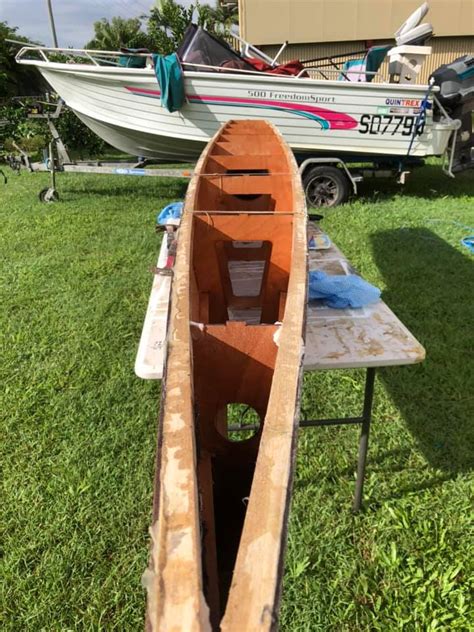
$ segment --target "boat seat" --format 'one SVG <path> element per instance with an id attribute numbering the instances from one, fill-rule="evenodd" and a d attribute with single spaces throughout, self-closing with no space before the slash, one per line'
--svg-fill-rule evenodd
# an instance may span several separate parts
<path id="1" fill-rule="evenodd" d="M 371 82 L 374 77 L 374 73 L 378 71 L 387 53 L 390 49 L 390 46 L 373 46 L 368 49 L 364 58 L 353 60 L 349 60 L 344 63 L 340 74 L 337 80 L 342 81 L 358 82 L 362 81 Z"/>
<path id="2" fill-rule="evenodd" d="M 343 81 L 356 82 L 365 81 L 365 74 L 366 62 L 365 57 L 361 59 L 351 60 L 346 61 L 343 65 L 339 76 L 337 81 Z"/>

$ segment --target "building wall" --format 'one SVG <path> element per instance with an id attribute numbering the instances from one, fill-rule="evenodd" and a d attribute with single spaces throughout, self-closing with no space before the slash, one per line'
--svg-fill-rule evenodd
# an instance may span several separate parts
<path id="1" fill-rule="evenodd" d="M 284 40 L 294 44 L 318 42 L 341 42 L 393 38 L 395 32 L 414 10 L 422 4 L 422 0 L 239 0 L 240 33 L 243 38 L 257 45 L 281 44 Z M 474 37 L 474 0 L 430 0 L 430 9 L 423 21 L 430 22 L 433 26 L 436 35 L 444 37 L 465 36 Z"/>
<path id="2" fill-rule="evenodd" d="M 432 48 L 432 55 L 428 58 L 423 67 L 418 83 L 426 83 L 431 73 L 441 65 L 449 63 L 458 57 L 467 54 L 474 54 L 474 36 L 469 37 L 435 37 L 428 43 Z M 286 62 L 295 59 L 305 60 L 320 57 L 350 53 L 354 51 L 363 51 L 365 47 L 365 40 L 351 41 L 298 44 L 288 45 L 278 60 L 282 62 Z M 269 57 L 274 57 L 281 46 L 278 45 L 259 46 Z M 381 74 L 388 78 L 388 70 L 387 65 L 383 64 L 380 70 Z M 392 44 L 393 40 L 374 41 L 374 44 Z M 335 76 L 328 76 L 328 78 L 335 78 Z M 313 78 L 319 78 L 315 74 Z"/>

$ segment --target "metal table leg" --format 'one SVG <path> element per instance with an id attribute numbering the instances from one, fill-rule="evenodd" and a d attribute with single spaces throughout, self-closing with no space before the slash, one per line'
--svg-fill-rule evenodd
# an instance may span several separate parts
<path id="1" fill-rule="evenodd" d="M 372 409 L 375 375 L 376 368 L 367 368 L 366 378 L 361 432 L 360 436 L 356 483 L 353 505 L 353 511 L 357 512 L 361 509 L 367 455 L 369 438 L 370 426 L 372 414 Z"/>

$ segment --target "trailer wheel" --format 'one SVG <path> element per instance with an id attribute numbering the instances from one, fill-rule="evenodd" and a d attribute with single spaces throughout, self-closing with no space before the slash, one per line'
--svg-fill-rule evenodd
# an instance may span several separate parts
<path id="1" fill-rule="evenodd" d="M 50 202 L 54 202 L 59 200 L 59 195 L 57 191 L 53 188 L 49 187 L 42 190 L 40 192 L 38 196 L 40 201 L 49 203 Z"/>
<path id="2" fill-rule="evenodd" d="M 350 183 L 345 173 L 340 169 L 336 167 L 323 165 L 311 168 L 303 175 L 303 185 L 307 203 L 309 207 L 334 207 L 347 201 L 350 193 Z"/>

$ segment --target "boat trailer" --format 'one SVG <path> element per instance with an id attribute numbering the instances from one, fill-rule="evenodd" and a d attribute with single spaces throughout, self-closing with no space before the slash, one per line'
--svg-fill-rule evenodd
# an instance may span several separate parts
<path id="1" fill-rule="evenodd" d="M 50 172 L 50 185 L 39 192 L 38 196 L 41 202 L 53 202 L 59 200 L 59 193 L 57 189 L 57 173 L 87 173 L 92 174 L 161 177 L 190 177 L 193 169 L 148 168 L 148 165 L 156 164 L 156 161 L 138 157 L 135 162 L 127 161 L 76 161 L 71 158 L 66 146 L 62 140 L 54 121 L 59 118 L 65 104 L 60 98 L 56 104 L 48 101 L 38 103 L 42 106 L 46 106 L 45 110 L 35 108 L 28 114 L 28 118 L 46 120 L 50 134 L 50 139 L 43 161 L 32 161 L 30 155 L 14 142 L 13 146 L 18 153 L 5 156 L 5 161 L 12 170 L 19 174 L 23 170 L 33 172 Z M 51 106 L 55 106 L 55 111 L 51 110 Z"/>
<path id="2" fill-rule="evenodd" d="M 404 185 L 412 169 L 424 165 L 424 160 L 407 155 L 394 161 L 393 156 L 381 156 L 359 155 L 343 158 L 331 155 L 320 155 L 310 156 L 305 154 L 296 156 L 308 206 L 319 208 L 335 207 L 348 201 L 351 196 L 357 196 L 359 183 L 367 179 L 393 179 L 399 184 Z M 41 119 L 46 120 L 50 134 L 50 140 L 45 158 L 42 162 L 33 162 L 27 152 L 13 142 L 17 155 L 6 156 L 6 163 L 17 173 L 24 169 L 33 172 L 50 172 L 50 184 L 39 192 L 38 196 L 41 202 L 58 202 L 57 173 L 71 173 L 157 177 L 190 178 L 194 171 L 194 165 L 184 168 L 150 167 L 158 161 L 139 157 L 134 161 L 73 161 L 55 125 L 55 120 L 59 118 L 65 104 L 60 98 L 56 103 L 46 101 L 39 104 L 47 106 L 43 112 L 41 108 L 28 114 L 28 118 Z M 443 171 L 450 177 L 472 164 L 457 164 L 458 130 L 456 129 L 443 158 Z"/>

